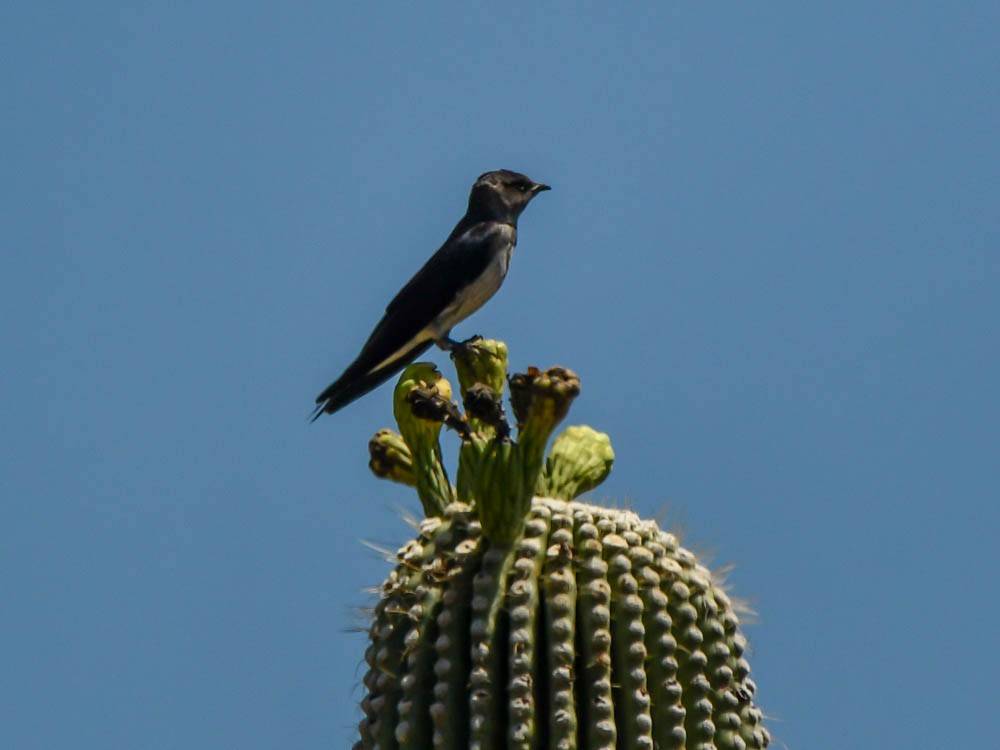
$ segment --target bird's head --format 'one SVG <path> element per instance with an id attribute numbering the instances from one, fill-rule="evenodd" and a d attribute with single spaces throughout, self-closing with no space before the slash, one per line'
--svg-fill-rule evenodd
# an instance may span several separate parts
<path id="1" fill-rule="evenodd" d="M 470 197 L 470 210 L 477 209 L 495 212 L 495 219 L 514 222 L 530 201 L 539 193 L 551 189 L 548 185 L 535 182 L 523 174 L 508 170 L 497 170 L 484 173 L 477 180 L 473 186 Z"/>

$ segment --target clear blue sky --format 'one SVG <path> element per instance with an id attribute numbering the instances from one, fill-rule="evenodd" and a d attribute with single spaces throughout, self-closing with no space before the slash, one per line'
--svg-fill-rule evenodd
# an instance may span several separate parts
<path id="1" fill-rule="evenodd" d="M 688 545 L 734 567 L 730 583 L 760 614 L 749 630 L 755 678 L 779 748 L 992 747 L 997 658 L 1000 323 L 1000 6 L 995 3 L 652 3 L 624 12 L 604 3 L 469 4 L 16 2 L 1 9 L 0 380 L 0 747 L 15 749 L 342 748 L 353 740 L 361 691 L 361 607 L 388 568 L 361 540 L 395 546 L 409 535 L 398 509 L 416 513 L 414 494 L 368 475 L 366 439 L 390 419 L 388 387 L 312 426 L 305 421 L 315 395 L 353 357 L 393 293 L 448 235 L 479 172 L 508 166 L 554 186 L 522 216 L 519 248 L 502 293 L 455 334 L 505 338 L 515 366 L 563 364 L 579 372 L 584 387 L 571 418 L 611 433 L 619 462 L 595 499 L 620 502 L 683 527 Z"/>

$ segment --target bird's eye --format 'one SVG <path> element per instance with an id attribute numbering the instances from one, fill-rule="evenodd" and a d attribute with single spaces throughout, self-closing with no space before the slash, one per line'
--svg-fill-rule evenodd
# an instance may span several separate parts
<path id="1" fill-rule="evenodd" d="M 529 188 L 529 186 L 525 183 L 521 182 L 516 185 L 517 190 L 522 193 L 527 192 Z"/>

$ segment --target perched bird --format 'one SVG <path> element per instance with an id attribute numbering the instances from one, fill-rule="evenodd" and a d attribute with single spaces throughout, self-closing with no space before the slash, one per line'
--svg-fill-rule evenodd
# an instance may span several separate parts
<path id="1" fill-rule="evenodd" d="M 450 329 L 478 309 L 495 294 L 503 282 L 517 238 L 517 218 L 535 195 L 550 188 L 514 171 L 498 170 L 482 174 L 472 187 L 467 210 L 443 245 L 398 293 L 389 304 L 384 315 L 356 358 L 337 379 L 317 397 L 313 421 L 323 413 L 333 413 L 381 384 L 412 362 L 434 342 L 445 351 L 459 344 L 450 338 Z"/>

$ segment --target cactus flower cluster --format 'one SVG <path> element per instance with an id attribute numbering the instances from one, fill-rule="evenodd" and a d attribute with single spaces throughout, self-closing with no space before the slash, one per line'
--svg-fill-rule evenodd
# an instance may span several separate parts
<path id="1" fill-rule="evenodd" d="M 580 389 L 578 377 L 563 367 L 506 376 L 507 350 L 501 342 L 478 340 L 453 353 L 465 412 L 453 401 L 451 384 L 430 364 L 413 364 L 402 373 L 393 396 L 398 432 L 383 429 L 370 440 L 371 468 L 376 475 L 415 487 L 425 514 L 417 537 L 397 552 L 397 564 L 380 588 L 370 632 L 358 749 L 565 749 L 764 748 L 770 740 L 759 710 L 736 609 L 716 578 L 670 534 L 631 512 L 582 503 L 574 499 L 600 484 L 610 472 L 614 456 L 608 436 L 585 426 L 568 427 L 546 447 Z M 454 430 L 462 441 L 455 484 L 442 466 L 439 439 L 443 427 Z M 501 398 L 508 387 L 516 431 L 508 422 Z"/>

